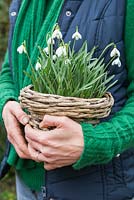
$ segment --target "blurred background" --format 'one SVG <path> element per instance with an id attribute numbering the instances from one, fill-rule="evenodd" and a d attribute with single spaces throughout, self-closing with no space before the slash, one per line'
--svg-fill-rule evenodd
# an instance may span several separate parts
<path id="1" fill-rule="evenodd" d="M 11 0 L 0 0 L 0 70 L 4 58 L 5 52 L 7 48 L 8 37 L 9 23 L 8 13 L 9 7 Z M 14 174 L 13 170 L 10 170 L 10 173 L 5 177 L 1 180 L 0 181 L 0 200 L 16 200 L 15 189 L 15 185 Z M 6 135 L 4 130 L 1 125 L 0 128 L 0 160 L 1 162 L 4 153 L 5 147 L 5 143 Z"/>
<path id="2" fill-rule="evenodd" d="M 10 3 L 10 0 L 0 0 L 0 62 L 2 62 L 4 54 L 5 54 L 5 51 L 7 47 L 8 34 L 9 24 L 8 11 Z"/>

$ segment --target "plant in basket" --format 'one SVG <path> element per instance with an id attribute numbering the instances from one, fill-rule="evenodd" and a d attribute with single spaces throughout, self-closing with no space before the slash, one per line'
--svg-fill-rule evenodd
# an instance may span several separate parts
<path id="1" fill-rule="evenodd" d="M 93 47 L 89 53 L 86 40 L 77 53 L 75 50 L 75 45 L 78 40 L 82 39 L 82 35 L 78 32 L 78 28 L 77 26 L 76 31 L 72 36 L 73 42 L 65 43 L 62 37 L 62 34 L 59 27 L 57 23 L 50 34 L 48 32 L 46 40 L 48 45 L 44 48 L 38 47 L 40 55 L 35 66 L 31 65 L 31 73 L 24 73 L 31 79 L 32 85 L 26 87 L 21 90 L 19 99 L 22 107 L 27 109 L 31 117 L 30 121 L 31 125 L 37 128 L 44 115 L 46 114 L 58 116 L 66 116 L 71 118 L 77 121 L 88 121 L 94 124 L 98 123 L 100 118 L 103 118 L 109 115 L 114 102 L 112 95 L 108 91 L 110 87 L 112 87 L 115 82 L 110 83 L 114 76 L 115 75 L 109 76 L 107 69 L 109 65 L 116 65 L 121 66 L 120 57 L 120 53 L 116 47 L 114 43 L 107 45 L 99 57 L 94 57 L 97 47 Z M 26 42 L 24 41 L 21 46 L 19 46 L 17 50 L 20 54 L 25 53 L 31 63 L 27 50 L 26 46 Z M 110 58 L 108 63 L 105 63 L 103 55 L 111 48 L 113 48 L 110 54 Z"/>

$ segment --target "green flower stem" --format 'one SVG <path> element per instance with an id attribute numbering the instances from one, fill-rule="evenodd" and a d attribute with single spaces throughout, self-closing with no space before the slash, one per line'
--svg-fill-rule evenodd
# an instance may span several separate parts
<path id="1" fill-rule="evenodd" d="M 29 63 L 32 69 L 33 68 L 34 68 L 32 64 L 31 60 L 27 51 L 24 53 L 26 53 Z"/>
<path id="2" fill-rule="evenodd" d="M 107 45 L 100 55 L 99 58 L 100 60 L 102 58 L 107 49 L 108 49 L 112 46 L 115 47 L 115 44 L 113 43 L 109 43 L 111 44 Z"/>
<path id="3" fill-rule="evenodd" d="M 106 68 L 107 70 L 108 66 L 110 66 L 113 61 L 117 58 L 116 54 L 115 57 L 114 55 L 108 63 L 107 63 Z"/>
<path id="4" fill-rule="evenodd" d="M 25 53 L 27 56 L 30 66 L 33 68 L 33 66 L 31 60 L 27 51 L 26 43 L 25 39 L 23 43 L 23 44 L 25 48 Z"/>

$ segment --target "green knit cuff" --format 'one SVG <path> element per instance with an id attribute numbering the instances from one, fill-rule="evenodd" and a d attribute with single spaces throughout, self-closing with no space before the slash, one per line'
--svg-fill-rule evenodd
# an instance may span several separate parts
<path id="1" fill-rule="evenodd" d="M 92 161 L 93 157 L 91 147 L 92 147 L 91 144 L 93 139 L 89 136 L 91 136 L 91 131 L 92 133 L 94 132 L 93 127 L 91 124 L 83 123 L 81 124 L 82 128 L 84 137 L 84 149 L 82 154 L 80 158 L 73 166 L 74 169 L 79 169 L 92 164 L 93 160 Z"/>
<path id="2" fill-rule="evenodd" d="M 10 92 L 6 91 L 6 96 L 3 92 L 3 95 L 1 92 L 0 99 L 0 122 L 4 121 L 2 119 L 2 114 L 3 108 L 7 101 L 12 100 L 18 101 L 18 97 L 15 96 L 14 92 L 8 91 Z"/>
<path id="3" fill-rule="evenodd" d="M 101 124 L 101 126 L 95 126 L 95 127 L 90 124 L 86 123 L 82 123 L 81 125 L 82 127 L 84 138 L 84 149 L 82 154 L 80 158 L 73 166 L 74 169 L 78 169 L 83 168 L 87 166 L 101 164 L 105 164 L 109 162 L 114 156 L 115 150 L 112 146 L 113 144 L 116 148 L 116 139 L 111 137 L 111 139 L 108 137 L 110 137 L 110 133 L 111 132 L 107 133 L 107 124 L 105 124 L 105 126 Z"/>

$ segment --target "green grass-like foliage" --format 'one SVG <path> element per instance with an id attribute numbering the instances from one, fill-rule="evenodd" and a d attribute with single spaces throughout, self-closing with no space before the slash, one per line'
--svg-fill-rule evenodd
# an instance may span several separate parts
<path id="1" fill-rule="evenodd" d="M 47 52 L 43 49 L 39 47 L 40 55 L 38 59 L 38 64 L 40 64 L 40 67 L 37 71 L 36 67 L 30 66 L 32 67 L 31 74 L 25 73 L 31 80 L 35 91 L 42 92 L 40 93 L 55 94 L 65 96 L 85 98 L 98 98 L 103 96 L 107 90 L 115 84 L 115 82 L 111 84 L 111 80 L 113 79 L 114 75 L 108 77 L 107 67 L 111 64 L 115 57 L 111 58 L 108 64 L 105 64 L 103 56 L 105 52 L 109 48 L 114 45 L 113 43 L 108 45 L 103 52 L 98 58 L 94 58 L 95 50 L 96 52 L 97 47 L 93 47 L 89 53 L 86 40 L 78 52 L 75 52 L 74 50 L 77 40 L 74 39 L 74 43 L 72 49 L 70 46 L 70 42 L 65 44 L 62 38 L 58 39 L 58 47 L 64 47 L 67 52 L 59 56 L 56 54 L 56 50 L 54 49 L 53 40 L 56 40 L 52 38 L 53 33 L 47 35 L 47 40 L 50 38 L 49 42 L 52 41 L 50 45 L 49 43 Z M 26 50 L 26 45 L 24 41 L 25 48 Z M 53 60 L 53 55 L 55 57 Z M 28 56 L 27 52 L 26 53 Z"/>

